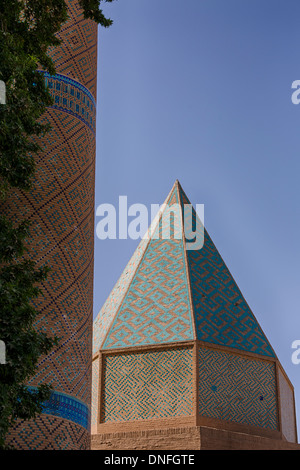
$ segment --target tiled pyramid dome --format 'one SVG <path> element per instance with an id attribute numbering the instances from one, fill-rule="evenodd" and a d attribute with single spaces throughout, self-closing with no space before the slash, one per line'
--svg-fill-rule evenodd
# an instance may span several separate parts
<path id="1" fill-rule="evenodd" d="M 186 425 L 213 425 L 218 428 L 228 428 L 278 438 L 282 436 L 295 443 L 296 433 L 293 388 L 283 370 L 275 353 L 195 211 L 191 211 L 192 217 L 185 217 L 186 206 L 191 204 L 177 180 L 163 206 L 140 243 L 94 322 L 92 433 L 116 432 L 120 429 L 153 429 Z M 194 230 L 196 235 L 194 242 L 189 234 Z M 166 228 L 170 228 L 170 237 L 166 236 Z"/>

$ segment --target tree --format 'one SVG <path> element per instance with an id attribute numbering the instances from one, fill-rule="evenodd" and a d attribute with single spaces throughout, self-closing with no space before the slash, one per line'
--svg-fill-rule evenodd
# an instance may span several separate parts
<path id="1" fill-rule="evenodd" d="M 56 34 L 67 19 L 67 6 L 64 0 L 0 0 L 0 79 L 6 84 L 6 104 L 0 105 L 0 199 L 3 208 L 13 188 L 27 192 L 34 188 L 35 163 L 35 153 L 42 151 L 38 140 L 49 131 L 49 126 L 44 124 L 40 119 L 47 107 L 52 104 L 52 97 L 45 87 L 44 76 L 37 70 L 41 68 L 54 76 L 55 72 L 54 63 L 47 53 L 49 47 L 57 46 L 61 43 Z M 34 324 L 39 313 L 32 303 L 41 293 L 38 285 L 47 278 L 48 266 L 38 267 L 32 259 L 25 242 L 30 236 L 30 224 L 27 219 L 16 223 L 3 213 L 0 216 L 0 339 L 6 344 L 6 364 L 0 364 L 0 449 L 5 447 L 5 437 L 9 428 L 17 418 L 28 419 L 32 418 L 42 411 L 43 402 L 50 397 L 51 390 L 48 385 L 42 384 L 33 391 L 26 386 L 27 381 L 35 374 L 39 358 L 43 354 L 47 354 L 59 340 L 55 337 L 48 337 L 46 333 L 36 330 Z M 110 26 L 113 22 L 104 16 L 99 7 L 102 0 L 78 0 L 86 16 L 104 27 Z"/>

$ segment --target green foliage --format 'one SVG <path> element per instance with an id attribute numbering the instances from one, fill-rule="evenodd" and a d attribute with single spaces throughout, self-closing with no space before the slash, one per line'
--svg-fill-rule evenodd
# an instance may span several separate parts
<path id="1" fill-rule="evenodd" d="M 47 126 L 38 121 L 40 117 L 52 102 L 51 96 L 45 88 L 44 79 L 37 69 L 41 66 L 52 74 L 56 72 L 52 60 L 47 54 L 47 49 L 51 46 L 56 46 L 60 43 L 55 35 L 67 18 L 67 8 L 64 0 L 9 0 L 0 0 L 0 45 L 0 78 L 6 85 L 6 105 L 0 106 L 0 195 L 4 198 L 9 186 L 27 190 L 31 188 L 35 169 L 34 155 L 40 148 L 37 142 L 32 139 L 33 136 L 40 136 L 48 130 Z"/>
<path id="2" fill-rule="evenodd" d="M 48 354 L 57 342 L 57 338 L 49 338 L 45 332 L 35 330 L 34 325 L 38 313 L 33 305 L 32 300 L 38 297 L 40 293 L 38 285 L 47 278 L 48 267 L 36 268 L 34 261 L 27 259 L 22 259 L 15 262 L 6 263 L 0 274 L 0 313 L 0 326 L 1 338 L 6 346 L 6 364 L 0 364 L 0 448 L 5 448 L 5 436 L 9 428 L 17 418 L 28 419 L 35 417 L 42 409 L 41 403 L 50 397 L 50 387 L 44 383 L 33 392 L 24 385 L 35 373 L 39 359 L 42 354 Z M 13 254 L 13 245 L 18 253 L 27 229 L 23 226 L 24 230 L 17 228 L 17 236 L 12 230 L 7 235 L 11 239 L 10 250 Z M 7 233 L 7 221 L 2 218 L 5 228 Z M 7 259 L 7 250 L 4 255 Z"/>
<path id="3" fill-rule="evenodd" d="M 89 18 L 92 19 L 102 26 L 104 27 L 108 27 L 114 22 L 110 19 L 107 19 L 103 14 L 102 10 L 100 9 L 99 8 L 102 0 L 79 0 L 79 2 L 84 12 L 84 14 L 85 18 Z M 104 1 L 110 3 L 114 0 L 106 0 Z"/>
<path id="4" fill-rule="evenodd" d="M 34 155 L 41 150 L 38 138 L 43 136 L 50 128 L 42 122 L 41 117 L 48 106 L 52 104 L 52 98 L 45 86 L 43 74 L 37 71 L 41 68 L 54 76 L 55 72 L 54 64 L 48 53 L 49 47 L 56 47 L 61 43 L 56 34 L 67 19 L 67 6 L 65 0 L 0 0 L 0 78 L 6 85 L 6 104 L 0 106 L 0 202 L 4 209 L 12 191 L 28 191 L 34 188 L 35 162 Z M 44 383 L 35 390 L 31 390 L 25 385 L 36 372 L 37 365 L 41 355 L 49 353 L 59 339 L 50 337 L 42 330 L 37 331 L 34 326 L 39 313 L 32 302 L 42 294 L 39 285 L 47 279 L 48 266 L 38 267 L 26 249 L 26 242 L 30 237 L 30 224 L 29 220 L 15 221 L 3 213 L 0 216 L 0 338 L 6 345 L 6 364 L 0 364 L 0 449 L 5 447 L 5 436 L 9 428 L 17 418 L 30 419 L 42 411 L 42 402 L 50 397 L 50 387 Z M 111 26 L 112 21 L 104 16 L 99 7 L 102 0 L 78 0 L 84 12 L 84 16 L 93 20 L 105 27 Z"/>

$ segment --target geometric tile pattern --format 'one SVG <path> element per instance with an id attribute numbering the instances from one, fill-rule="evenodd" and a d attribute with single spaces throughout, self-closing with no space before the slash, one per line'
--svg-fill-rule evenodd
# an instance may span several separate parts
<path id="1" fill-rule="evenodd" d="M 108 330 L 111 325 L 114 318 L 119 309 L 126 294 L 130 284 L 136 272 L 148 246 L 150 235 L 154 231 L 158 221 L 158 216 L 156 216 L 136 249 L 117 282 L 94 321 L 93 334 L 93 353 L 97 353 L 100 349 L 106 336 Z"/>
<path id="2" fill-rule="evenodd" d="M 151 233 L 150 241 L 143 239 L 106 302 L 94 322 L 93 351 L 137 346 L 151 344 L 158 344 L 190 340 L 196 339 L 194 330 L 198 339 L 208 343 L 221 345 L 269 357 L 276 357 L 274 352 L 228 269 L 206 231 L 201 223 L 195 224 L 197 215 L 193 209 L 194 228 L 190 219 L 184 216 L 184 204 L 191 204 L 177 181 L 165 202 L 167 208 L 177 203 L 180 207 L 181 217 L 174 219 L 174 234 L 168 239 L 162 237 L 162 228 L 160 224 L 150 227 Z M 197 240 L 203 240 L 204 232 L 204 244 L 200 243 L 200 249 L 189 249 L 187 240 L 183 243 L 183 237 L 193 229 L 198 229 Z M 181 234 L 181 238 L 175 238 L 176 229 Z M 189 289 L 191 294 L 190 302 Z"/>
<path id="3" fill-rule="evenodd" d="M 205 230 L 205 240 L 203 249 L 199 252 L 191 251 L 187 253 L 189 263 L 197 333 L 198 339 L 213 344 L 217 344 L 271 357 L 275 357 L 274 352 L 240 292 L 234 280 L 230 274 L 208 235 Z"/>
<path id="4" fill-rule="evenodd" d="M 123 300 L 102 349 L 111 349 L 132 346 L 193 340 L 193 333 L 191 309 L 189 301 L 187 277 L 185 267 L 183 247 L 183 240 L 174 238 L 166 239 L 158 238 L 162 233 L 162 225 L 158 224 L 151 239 Z M 176 188 L 169 197 L 169 206 L 178 202 Z"/>
<path id="5" fill-rule="evenodd" d="M 48 108 L 42 118 L 44 123 L 50 123 L 52 129 L 38 141 L 43 150 L 35 156 L 36 170 L 33 190 L 29 192 L 12 191 L 3 207 L 3 212 L 19 221 L 26 217 L 32 221 L 31 235 L 28 241 L 29 253 L 39 266 L 47 265 L 51 268 L 46 281 L 41 284 L 42 293 L 34 303 L 40 314 L 35 324 L 36 328 L 59 337 L 59 344 L 46 356 L 41 357 L 36 375 L 27 384 L 34 387 L 43 382 L 50 384 L 58 395 L 54 394 L 49 405 L 52 413 L 63 414 L 67 426 L 71 418 L 86 424 L 86 409 L 90 409 L 91 393 L 91 367 L 93 300 L 94 218 L 95 150 L 95 122 L 97 35 L 97 25 L 94 21 L 84 18 L 77 0 L 68 0 L 68 19 L 58 35 L 62 41 L 60 47 L 48 49 L 55 63 L 57 76 L 44 75 L 54 99 L 54 105 Z M 79 403 L 87 407 L 81 416 L 83 409 Z M 80 426 L 87 435 L 88 430 Z M 65 394 L 70 398 L 64 401 Z"/>
<path id="6" fill-rule="evenodd" d="M 266 361 L 250 359 L 220 351 L 200 347 L 198 352 L 199 372 L 199 415 L 216 418 L 276 430 L 278 425 L 276 394 L 275 363 Z"/>
<path id="7" fill-rule="evenodd" d="M 90 445 L 90 436 L 85 428 L 74 422 L 50 415 L 41 414 L 34 420 L 24 421 L 19 419 L 15 426 L 9 432 L 7 441 L 14 449 L 19 450 L 29 449 L 32 450 L 82 450 L 89 449 Z"/>
<path id="8" fill-rule="evenodd" d="M 49 90 L 54 102 L 51 108 L 61 110 L 74 116 L 84 122 L 95 134 L 95 127 L 96 105 L 94 97 L 87 88 L 80 84 L 80 83 L 61 74 L 57 74 L 54 76 L 49 75 L 47 72 L 43 72 L 45 77 L 45 85 L 48 86 Z"/>
<path id="9" fill-rule="evenodd" d="M 102 352 L 94 360 L 93 383 L 92 432 L 100 432 L 97 424 L 104 423 L 119 423 L 131 421 L 195 415 L 196 395 L 199 416 L 260 428 L 265 431 L 282 431 L 293 443 L 296 439 L 293 390 L 283 374 L 277 376 L 278 361 L 272 348 L 212 241 L 193 210 L 192 220 L 185 217 L 184 205 L 190 203 L 177 180 L 165 203 L 168 208 L 179 202 L 180 218 L 174 217 L 173 234 L 168 240 L 162 237 L 162 227 L 158 216 L 148 231 L 149 237 L 142 239 L 138 247 L 94 322 L 93 353 Z M 192 340 L 202 342 L 185 345 L 175 343 Z M 198 232 L 195 241 L 190 238 L 195 228 Z M 101 376 L 102 391 L 99 398 L 99 372 Z M 98 406 L 100 406 L 100 423 L 98 423 Z M 159 349 L 143 347 L 160 345 Z M 189 243 L 201 242 L 191 248 Z M 179 230 L 181 237 L 174 236 Z M 101 357 L 101 372 L 98 366 Z M 280 404 L 280 419 L 277 411 Z"/>
<path id="10" fill-rule="evenodd" d="M 98 404 L 99 382 L 99 358 L 98 358 L 93 361 L 92 366 L 92 389 L 91 410 L 91 429 L 93 429 L 97 422 L 98 412 Z"/>
<path id="11" fill-rule="evenodd" d="M 99 359 L 96 355 L 93 377 L 93 432 L 97 432 L 98 406 L 100 406 L 100 423 L 118 423 L 130 421 L 193 415 L 195 411 L 194 394 L 196 369 L 198 374 L 197 380 L 198 412 L 200 416 L 221 420 L 271 431 L 282 430 L 291 441 L 296 441 L 293 391 L 283 374 L 279 378 L 280 397 L 278 397 L 276 366 L 278 362 L 275 353 L 224 262 L 195 212 L 190 220 L 184 216 L 184 205 L 190 203 L 177 180 L 165 203 L 168 208 L 179 202 L 180 218 L 174 217 L 173 235 L 169 238 L 163 238 L 159 215 L 148 231 L 149 236 L 143 239 L 94 322 L 94 354 L 100 350 L 102 361 L 101 372 L 102 388 L 100 398 L 98 393 L 99 379 Z M 190 346 L 175 343 L 200 340 L 202 345 L 193 342 L 193 348 L 197 348 L 197 362 Z M 191 238 L 191 234 L 195 229 L 199 231 L 196 235 L 197 249 L 190 248 L 189 243 L 196 243 Z M 279 421 L 277 401 L 282 398 Z M 160 345 L 159 349 L 146 349 L 148 345 Z M 179 230 L 181 237 L 174 236 Z"/>
<path id="12" fill-rule="evenodd" d="M 63 26 L 57 36 L 62 40 L 61 44 L 57 47 L 49 47 L 49 54 L 55 62 L 56 72 L 79 82 L 90 91 L 96 100 L 97 53 L 97 41 L 95 41 L 97 34 L 98 25 L 92 20 L 87 20 L 83 18 L 82 11 L 77 0 L 67 0 L 68 12 L 69 18 Z"/>
<path id="13" fill-rule="evenodd" d="M 49 400 L 43 401 L 43 413 L 50 415 L 58 416 L 72 421 L 82 426 L 89 431 L 90 427 L 90 411 L 88 407 L 81 401 L 69 395 L 60 392 L 52 391 Z M 35 390 L 35 387 L 29 387 L 29 390 Z"/>
<path id="14" fill-rule="evenodd" d="M 257 321 L 242 295 L 237 285 L 213 243 L 206 230 L 204 230 L 204 244 L 201 250 L 187 250 L 187 255 L 197 334 L 198 339 L 209 343 L 222 345 L 266 356 L 275 357 L 275 354 Z M 182 204 L 189 204 L 188 199 L 181 188 L 181 198 Z"/>
<path id="15" fill-rule="evenodd" d="M 147 239 L 142 239 L 130 260 L 109 296 L 103 306 L 101 310 L 94 321 L 93 336 L 93 353 L 96 353 L 100 348 L 108 330 L 111 325 L 113 318 L 117 311 L 133 277 L 136 269 L 144 253 L 147 243 Z"/>
<path id="16" fill-rule="evenodd" d="M 192 350 L 185 348 L 132 354 L 110 355 L 105 357 L 104 368 L 105 383 L 103 388 L 102 407 L 101 422 L 124 421 L 142 419 L 150 419 L 177 416 L 184 416 L 192 414 L 192 378 L 193 374 L 192 359 Z"/>

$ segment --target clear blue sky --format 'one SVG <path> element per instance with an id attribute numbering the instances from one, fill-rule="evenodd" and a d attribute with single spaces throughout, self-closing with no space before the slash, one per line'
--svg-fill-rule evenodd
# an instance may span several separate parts
<path id="1" fill-rule="evenodd" d="M 151 203 L 163 203 L 177 177 L 193 204 L 205 204 L 205 226 L 267 336 L 295 387 L 299 436 L 300 432 L 300 365 L 294 365 L 291 360 L 293 340 L 300 339 L 300 222 L 299 218 L 300 134 L 300 105 L 291 104 L 292 82 L 300 79 L 300 4 L 297 0 L 186 0 L 119 0 L 103 6 L 105 13 L 115 21 L 111 29 L 99 29 L 96 200 L 96 207 L 104 202 L 117 205 L 119 195 L 128 195 L 128 204 L 142 203 L 149 207 Z M 98 313 L 140 240 L 111 240 L 101 241 L 95 238 L 95 271 L 94 316 Z"/>

